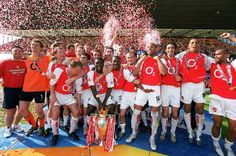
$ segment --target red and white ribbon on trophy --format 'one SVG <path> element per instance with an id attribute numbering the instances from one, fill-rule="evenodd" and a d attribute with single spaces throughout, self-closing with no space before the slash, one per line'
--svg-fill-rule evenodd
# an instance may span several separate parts
<path id="1" fill-rule="evenodd" d="M 86 147 L 88 147 L 94 142 L 95 128 L 97 123 L 98 117 L 96 116 L 90 116 L 89 125 L 89 127 L 86 138 Z"/>
<path id="2" fill-rule="evenodd" d="M 107 120 L 108 124 L 107 130 L 105 143 L 104 148 L 105 151 L 113 151 L 113 148 L 115 144 L 114 136 L 115 132 L 115 116 L 113 115 L 114 116 L 109 116 Z"/>

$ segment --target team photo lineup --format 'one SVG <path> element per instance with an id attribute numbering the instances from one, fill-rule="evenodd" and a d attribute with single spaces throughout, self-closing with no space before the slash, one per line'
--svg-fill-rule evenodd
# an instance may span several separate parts
<path id="1" fill-rule="evenodd" d="M 225 150 L 228 156 L 234 156 L 232 146 L 236 139 L 236 61 L 230 57 L 231 51 L 224 47 L 217 48 L 211 56 L 202 52 L 200 43 L 198 38 L 192 38 L 188 40 L 187 50 L 181 51 L 174 40 L 167 42 L 163 45 L 160 38 L 160 33 L 155 29 L 144 34 L 143 40 L 145 44 L 144 50 L 137 50 L 131 46 L 113 45 L 119 36 L 116 32 L 107 43 L 94 43 L 94 47 L 82 44 L 78 42 L 65 45 L 62 40 L 57 40 L 45 51 L 45 44 L 41 39 L 33 38 L 30 42 L 30 52 L 26 52 L 24 48 L 18 45 L 13 45 L 10 50 L 13 58 L 0 61 L 0 78 L 2 78 L 3 96 L 3 107 L 6 113 L 5 120 L 5 129 L 2 135 L 6 138 L 11 137 L 13 132 L 22 132 L 21 119 L 27 121 L 30 127 L 25 133 L 25 137 L 36 135 L 43 137 L 50 137 L 50 146 L 56 146 L 58 142 L 63 142 L 59 133 L 59 128 L 68 133 L 68 137 L 75 141 L 80 141 L 77 131 L 81 128 L 86 140 L 87 147 L 93 144 L 104 146 L 105 151 L 111 151 L 120 139 L 125 138 L 126 144 L 139 140 L 140 126 L 141 121 L 144 129 L 148 130 L 150 150 L 158 151 L 157 138 L 162 141 L 169 139 L 173 144 L 177 142 L 186 142 L 199 146 L 203 145 L 202 134 L 204 119 L 205 89 L 210 88 L 210 97 L 209 112 L 213 118 L 213 125 L 211 129 L 211 135 L 214 149 L 217 155 L 224 156 L 223 150 Z M 176 131 L 179 122 L 180 106 L 184 111 L 183 115 L 187 130 L 180 129 L 187 132 L 186 140 L 178 140 Z M 227 119 L 228 127 L 223 148 L 220 144 L 222 122 L 224 117 Z M 223 39 L 229 39 L 236 44 L 236 38 L 228 32 L 223 32 L 219 37 Z M 196 129 L 191 124 L 193 115 L 196 117 Z M 150 112 L 150 121 L 147 120 L 146 107 Z M 126 132 L 127 127 L 131 127 L 131 133 Z M 157 135 L 157 130 L 161 128 L 161 133 Z M 35 113 L 32 113 L 32 104 Z M 191 113 L 194 109 L 195 114 Z"/>

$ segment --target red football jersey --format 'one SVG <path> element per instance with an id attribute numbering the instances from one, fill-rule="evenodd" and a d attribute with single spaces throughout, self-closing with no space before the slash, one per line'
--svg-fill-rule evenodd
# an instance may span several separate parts
<path id="1" fill-rule="evenodd" d="M 147 57 L 149 58 L 145 59 L 142 65 L 141 69 L 141 73 L 140 78 L 141 76 L 141 84 L 152 85 L 160 85 L 161 83 L 161 77 L 157 62 L 157 60 L 156 60 L 152 57 Z"/>
<path id="2" fill-rule="evenodd" d="M 221 67 L 217 67 L 216 63 L 211 65 L 210 73 L 211 91 L 212 94 L 215 94 L 221 97 L 231 99 L 236 99 L 236 89 L 232 90 L 230 90 L 231 85 L 232 86 L 236 86 L 236 72 L 233 66 L 232 65 L 222 64 L 218 65 Z M 232 82 L 230 82 L 230 79 L 232 79 Z"/>
<path id="3" fill-rule="evenodd" d="M 198 83 L 206 79 L 206 69 L 204 61 L 204 55 L 196 53 L 190 52 L 186 54 L 185 54 L 182 61 L 182 65 L 181 72 L 183 77 L 182 82 L 189 82 Z"/>
<path id="4" fill-rule="evenodd" d="M 166 66 L 168 70 L 167 74 L 162 76 L 162 84 L 165 85 L 169 85 L 177 87 L 180 87 L 181 82 L 176 81 L 175 76 L 180 74 L 181 65 L 181 61 L 179 59 L 175 58 L 170 58 L 172 59 L 165 59 L 166 65 Z"/>
<path id="5" fill-rule="evenodd" d="M 0 78 L 1 76 L 3 80 L 2 85 L 2 86 L 12 88 L 22 88 L 24 83 L 24 79 L 26 72 L 26 66 L 24 61 L 22 60 L 17 61 L 15 60 L 5 60 L 0 63 Z"/>

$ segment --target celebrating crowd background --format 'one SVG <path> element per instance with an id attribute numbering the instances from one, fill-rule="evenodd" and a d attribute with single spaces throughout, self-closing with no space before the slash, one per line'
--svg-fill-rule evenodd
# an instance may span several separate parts
<path id="1" fill-rule="evenodd" d="M 44 43 L 44 49 L 45 51 L 49 51 L 50 47 L 50 45 L 56 41 L 58 41 L 62 42 L 65 46 L 66 48 L 66 45 L 73 44 L 77 43 L 82 46 L 86 45 L 90 46 L 91 51 L 95 48 L 96 44 L 101 42 L 103 37 L 99 36 L 95 36 L 97 37 L 42 37 L 38 38 Z M 201 52 L 202 52 L 209 56 L 214 56 L 214 52 L 219 48 L 228 48 L 232 55 L 236 53 L 236 47 L 224 42 L 217 39 L 211 38 L 198 38 L 200 45 Z M 30 43 L 32 39 L 31 37 L 26 37 L 28 38 L 23 38 L 1 45 L 0 46 L 0 53 L 3 52 L 10 52 L 11 47 L 14 45 L 18 45 L 24 48 L 24 52 L 30 52 Z M 162 38 L 161 45 L 162 49 L 165 49 L 165 45 L 170 42 L 173 41 L 177 44 L 178 48 L 177 52 L 181 52 L 186 50 L 188 45 L 189 39 L 190 38 Z M 133 48 L 137 50 L 137 51 L 145 49 L 143 47 L 139 47 L 137 43 L 129 37 L 122 36 L 124 37 L 118 37 L 116 42 L 120 44 L 118 45 L 123 45 L 127 50 Z"/>

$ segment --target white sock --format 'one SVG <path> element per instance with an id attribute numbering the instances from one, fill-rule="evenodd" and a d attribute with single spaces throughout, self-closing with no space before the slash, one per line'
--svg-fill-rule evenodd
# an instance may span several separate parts
<path id="1" fill-rule="evenodd" d="M 125 129 L 126 123 L 122 123 L 120 124 L 121 130 L 122 131 L 120 132 L 125 133 Z"/>
<path id="2" fill-rule="evenodd" d="M 90 120 L 90 116 L 86 115 L 86 119 L 89 126 Z"/>
<path id="3" fill-rule="evenodd" d="M 96 123 L 95 130 L 95 138 L 98 139 L 99 139 L 99 133 L 97 124 Z"/>
<path id="4" fill-rule="evenodd" d="M 75 117 L 71 116 L 70 124 L 70 128 L 69 133 L 75 132 L 78 122 L 78 117 Z"/>
<path id="5" fill-rule="evenodd" d="M 178 123 L 178 118 L 176 121 L 173 117 L 171 120 L 171 130 L 170 131 L 172 135 L 175 135 L 175 133 Z"/>
<path id="6" fill-rule="evenodd" d="M 189 134 L 192 134 L 192 130 L 193 132 L 191 125 L 191 120 L 190 115 L 192 114 L 188 113 L 184 113 L 184 118 L 187 128 L 187 130 Z"/>
<path id="7" fill-rule="evenodd" d="M 204 122 L 204 114 L 200 115 L 202 114 L 197 114 L 197 129 L 196 133 L 197 137 L 196 135 L 197 138 L 201 136 Z"/>
<path id="8" fill-rule="evenodd" d="M 219 145 L 220 136 L 217 138 L 216 139 L 213 135 L 212 137 L 213 141 L 213 145 L 215 146 Z"/>
<path id="9" fill-rule="evenodd" d="M 63 126 L 67 126 L 68 124 L 69 116 L 63 116 Z"/>
<path id="10" fill-rule="evenodd" d="M 84 119 L 83 117 L 84 121 L 83 129 L 84 128 L 88 128 L 88 121 L 87 123 L 88 119 L 87 121 L 87 115 L 84 115 Z"/>
<path id="11" fill-rule="evenodd" d="M 136 108 L 133 112 L 131 120 L 132 133 L 135 134 L 137 133 L 139 124 L 139 116 L 141 112 L 140 110 L 136 110 Z"/>
<path id="12" fill-rule="evenodd" d="M 51 125 L 53 130 L 53 135 L 58 135 L 58 134 L 59 120 L 50 120 L 52 121 Z"/>
<path id="13" fill-rule="evenodd" d="M 47 128 L 52 128 L 51 123 L 52 118 L 48 117 L 46 118 L 47 120 Z"/>
<path id="14" fill-rule="evenodd" d="M 163 117 L 161 121 L 162 125 L 162 133 L 166 133 L 167 129 L 167 126 L 168 118 L 164 119 Z"/>
<path id="15" fill-rule="evenodd" d="M 151 127 L 152 131 L 151 129 L 151 137 L 149 138 L 154 139 L 157 132 L 158 126 L 159 126 L 159 122 L 158 118 L 159 114 L 158 112 L 151 112 L 151 116 L 152 120 Z"/>
<path id="16" fill-rule="evenodd" d="M 224 145 L 226 149 L 231 149 L 231 147 L 233 144 L 233 142 L 231 142 L 226 139 L 225 140 L 225 144 Z"/>
<path id="17" fill-rule="evenodd" d="M 149 126 L 147 124 L 146 112 L 145 111 L 141 111 L 141 118 L 145 126 Z"/>

